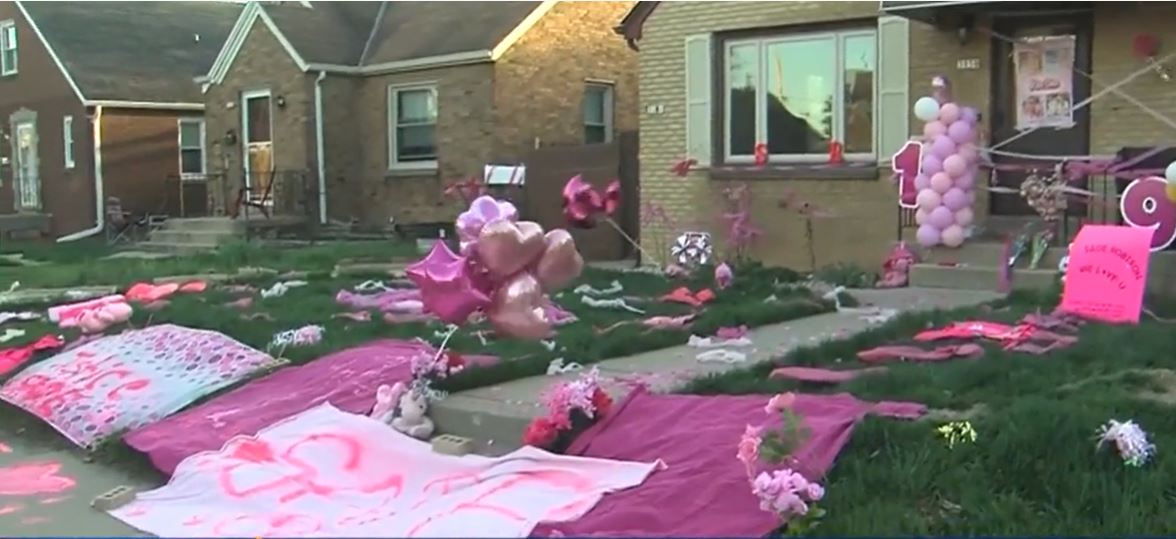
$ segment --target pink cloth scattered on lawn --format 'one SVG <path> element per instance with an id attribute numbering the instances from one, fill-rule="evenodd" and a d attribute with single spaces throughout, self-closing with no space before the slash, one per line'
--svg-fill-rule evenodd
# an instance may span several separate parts
<path id="1" fill-rule="evenodd" d="M 835 370 L 810 367 L 791 366 L 774 369 L 769 376 L 776 379 L 788 379 L 805 382 L 814 383 L 837 384 L 847 382 L 860 376 L 866 374 L 880 373 L 885 371 L 885 367 L 872 367 L 861 369 Z"/>
<path id="2" fill-rule="evenodd" d="M 562 325 L 574 322 L 578 320 L 578 317 L 574 314 L 553 303 L 547 303 L 544 307 L 544 311 L 547 318 L 549 320 L 555 325 Z"/>
<path id="3" fill-rule="evenodd" d="M 148 455 L 156 467 L 168 474 L 186 457 L 202 451 L 215 451 L 235 435 L 251 435 L 280 420 L 325 402 L 352 413 L 367 413 L 374 404 L 376 391 L 380 385 L 410 380 L 410 360 L 417 353 L 435 353 L 435 349 L 424 343 L 399 340 L 381 340 L 334 353 L 301 366 L 286 368 L 254 381 L 200 405 L 150 425 L 131 431 L 124 439 L 128 445 Z M 498 361 L 494 356 L 462 355 L 468 365 L 484 365 Z"/>
<path id="4" fill-rule="evenodd" d="M 420 290 L 415 289 L 394 289 L 372 294 L 359 294 L 346 290 L 339 291 L 336 297 L 336 302 L 352 309 L 374 309 L 386 312 L 417 314 L 423 312 L 423 307 Z"/>
<path id="5" fill-rule="evenodd" d="M 63 328 L 76 327 L 84 314 L 91 311 L 96 310 L 108 305 L 126 303 L 127 299 L 123 295 L 115 294 L 98 298 L 72 303 L 53 306 L 48 309 L 48 317 L 50 321 L 56 323 Z"/>
<path id="6" fill-rule="evenodd" d="M 738 444 L 746 424 L 764 424 L 767 395 L 724 396 L 660 395 L 637 389 L 617 407 L 615 411 L 577 438 L 568 454 L 633 461 L 663 460 L 668 467 L 650 476 L 642 486 L 608 495 L 591 511 L 577 521 L 559 524 L 545 524 L 537 527 L 534 535 L 678 537 L 761 537 L 780 525 L 776 517 L 759 509 L 757 499 L 752 495 L 744 467 L 735 457 Z M 797 452 L 798 471 L 814 481 L 821 478 L 831 467 L 836 457 L 848 441 L 857 422 L 868 414 L 907 419 L 918 418 L 926 412 L 925 405 L 908 402 L 863 402 L 847 394 L 821 395 L 798 394 L 794 406 L 811 435 Z"/>
<path id="7" fill-rule="evenodd" d="M 905 361 L 930 362 L 943 361 L 955 358 L 962 358 L 973 359 L 982 356 L 985 350 L 979 345 L 970 343 L 956 345 L 948 345 L 927 349 L 910 345 L 901 345 L 881 346 L 858 352 L 857 357 L 862 361 L 868 363 L 880 363 L 892 361 Z"/>

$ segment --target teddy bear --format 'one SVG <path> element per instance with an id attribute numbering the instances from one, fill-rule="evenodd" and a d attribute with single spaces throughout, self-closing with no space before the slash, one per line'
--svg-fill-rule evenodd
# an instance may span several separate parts
<path id="1" fill-rule="evenodd" d="M 402 382 L 398 382 L 394 385 L 382 385 L 377 389 L 376 403 L 368 416 L 389 425 L 399 432 L 403 433 L 418 439 L 425 440 L 430 438 L 435 428 L 434 423 L 425 415 L 428 407 L 427 397 L 423 392 L 413 391 Z"/>

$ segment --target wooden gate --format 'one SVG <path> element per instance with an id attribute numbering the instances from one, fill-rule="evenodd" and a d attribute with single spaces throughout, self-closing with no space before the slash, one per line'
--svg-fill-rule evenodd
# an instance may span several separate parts
<path id="1" fill-rule="evenodd" d="M 531 153 L 527 162 L 526 180 L 521 207 L 524 219 L 538 222 L 547 230 L 555 228 L 567 228 L 572 232 L 582 256 L 589 261 L 621 260 L 632 256 L 634 250 L 614 228 L 607 223 L 601 222 L 594 228 L 588 230 L 569 228 L 562 211 L 562 190 L 568 179 L 579 174 L 602 193 L 609 181 L 620 179 L 622 190 L 621 205 L 612 218 L 631 238 L 637 239 L 639 213 L 639 171 L 637 154 L 638 140 L 636 132 L 625 132 L 612 143 L 575 146 L 562 146 L 539 148 Z"/>

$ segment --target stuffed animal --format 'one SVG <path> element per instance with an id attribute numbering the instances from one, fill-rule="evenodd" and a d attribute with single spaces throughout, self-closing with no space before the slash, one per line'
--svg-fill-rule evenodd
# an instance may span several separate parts
<path id="1" fill-rule="evenodd" d="M 391 425 L 395 430 L 420 440 L 428 440 L 434 432 L 435 426 L 431 419 L 426 416 L 428 405 L 427 397 L 424 393 L 415 391 L 407 391 L 400 396 L 397 416 L 393 419 Z"/>
<path id="2" fill-rule="evenodd" d="M 398 382 L 394 385 L 390 386 L 386 384 L 381 385 L 377 390 L 376 399 L 376 403 L 368 416 L 386 424 L 391 424 L 395 416 L 398 402 L 403 394 L 407 392 L 407 388 L 403 382 Z"/>
<path id="3" fill-rule="evenodd" d="M 881 279 L 875 284 L 879 288 L 895 288 L 904 287 L 908 285 L 910 267 L 917 262 L 917 257 L 907 246 L 905 242 L 899 242 L 892 250 L 882 265 L 883 274 Z"/>

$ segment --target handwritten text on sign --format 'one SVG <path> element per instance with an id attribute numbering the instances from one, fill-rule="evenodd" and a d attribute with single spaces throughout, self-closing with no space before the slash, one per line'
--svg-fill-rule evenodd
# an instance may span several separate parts
<path id="1" fill-rule="evenodd" d="M 1070 261 L 1067 268 L 1061 309 L 1087 318 L 1115 323 L 1124 322 L 1138 323 L 1144 294 L 1153 229 L 1132 227 L 1087 225 L 1082 228 L 1070 248 Z"/>

